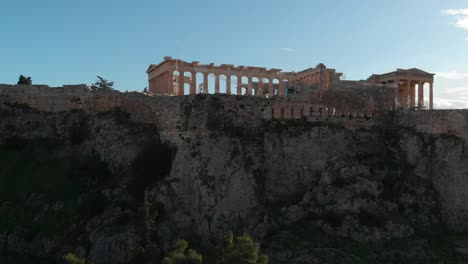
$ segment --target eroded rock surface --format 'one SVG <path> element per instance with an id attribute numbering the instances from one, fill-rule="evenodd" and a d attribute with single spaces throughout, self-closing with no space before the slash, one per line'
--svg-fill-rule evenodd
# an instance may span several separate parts
<path id="1" fill-rule="evenodd" d="M 446 225 L 454 231 L 466 231 L 467 185 L 465 178 L 468 171 L 463 139 L 452 135 L 433 135 L 401 127 L 392 130 L 377 126 L 364 129 L 351 129 L 325 123 L 307 123 L 300 120 L 288 122 L 257 120 L 251 125 L 233 120 L 239 118 L 232 113 L 216 113 L 217 101 L 188 108 L 186 119 L 180 120 L 179 145 L 160 141 L 161 130 L 154 124 L 137 122 L 124 112 L 88 113 L 78 111 L 53 114 L 9 106 L 2 110 L 0 124 L 0 144 L 7 145 L 14 139 L 29 141 L 40 139 L 55 140 L 59 145 L 54 150 L 59 156 L 94 157 L 105 164 L 109 174 L 106 178 L 84 177 L 87 188 L 76 194 L 77 207 L 68 207 L 68 202 L 44 198 L 20 200 L 28 206 L 42 208 L 32 221 L 33 226 L 43 215 L 71 208 L 77 218 L 52 235 L 30 230 L 28 226 L 6 227 L 0 231 L 0 249 L 1 253 L 59 257 L 71 251 L 86 258 L 90 264 L 130 263 L 141 258 L 147 248 L 157 246 L 163 255 L 172 241 L 180 237 L 198 242 L 204 248 L 215 246 L 227 231 L 250 234 L 258 240 L 270 254 L 272 263 L 320 263 L 357 256 L 348 250 L 326 248 L 338 245 L 323 245 L 309 241 L 313 235 L 301 237 L 290 231 L 292 227 L 307 227 L 327 237 L 362 245 L 404 240 L 409 243 L 408 248 L 420 253 L 406 258 L 437 259 L 437 254 L 420 234 Z M 394 257 L 390 251 L 383 255 L 373 250 L 372 260 L 385 261 Z M 201 117 L 204 107 L 212 109 L 206 117 Z M 96 207 L 86 208 L 89 198 Z M 395 254 L 411 254 L 397 249 Z M 9 204 L 1 201 L 2 211 Z"/>

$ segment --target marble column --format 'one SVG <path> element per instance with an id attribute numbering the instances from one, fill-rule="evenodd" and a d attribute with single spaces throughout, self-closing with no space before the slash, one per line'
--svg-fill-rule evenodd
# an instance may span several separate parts
<path id="1" fill-rule="evenodd" d="M 215 94 L 219 94 L 220 92 L 220 76 L 219 74 L 215 74 Z"/>
<path id="2" fill-rule="evenodd" d="M 282 80 L 280 80 L 279 85 L 279 87 L 278 96 L 283 97 L 285 94 L 284 89 L 285 89 L 284 85 L 284 81 Z"/>
<path id="3" fill-rule="evenodd" d="M 320 71 L 319 76 L 319 86 L 320 88 L 318 89 L 323 90 L 323 71 Z"/>
<path id="4" fill-rule="evenodd" d="M 424 91 L 423 86 L 424 86 L 424 82 L 420 81 L 418 84 L 418 107 L 420 110 L 423 106 L 424 102 L 424 94 L 423 96 Z"/>
<path id="5" fill-rule="evenodd" d="M 273 79 L 269 79 L 268 94 L 268 98 L 272 98 L 274 95 L 274 90 Z"/>
<path id="6" fill-rule="evenodd" d="M 415 108 L 416 104 L 416 98 L 415 94 L 416 88 L 416 82 L 413 82 L 411 85 L 410 104 L 410 108 L 413 109 Z"/>
<path id="7" fill-rule="evenodd" d="M 208 80 L 208 73 L 204 73 L 203 76 L 204 74 L 203 85 L 203 92 L 204 94 L 208 94 L 208 85 L 209 87 Z"/>
<path id="8" fill-rule="evenodd" d="M 174 93 L 175 87 L 175 82 L 179 81 L 178 80 L 173 78 L 178 78 L 178 76 L 174 76 L 173 73 L 174 72 L 169 72 L 168 77 L 168 84 L 167 89 L 173 93 Z"/>
<path id="9" fill-rule="evenodd" d="M 166 90 L 165 91 L 166 87 L 164 85 L 164 73 L 161 73 L 160 77 L 159 78 L 159 85 L 161 90 L 165 92 Z"/>
<path id="10" fill-rule="evenodd" d="M 263 81 L 263 77 L 259 77 L 258 79 L 259 79 L 257 90 L 257 96 L 263 97 L 263 85 L 264 87 Z"/>
<path id="11" fill-rule="evenodd" d="M 158 83 L 159 80 L 157 75 L 156 78 L 153 79 L 154 84 L 152 85 L 154 85 L 154 89 L 158 95 L 160 93 Z"/>
<path id="12" fill-rule="evenodd" d="M 179 71 L 179 76 L 178 87 L 176 95 L 184 95 L 184 71 Z"/>
<path id="13" fill-rule="evenodd" d="M 160 91 L 164 94 L 167 94 L 165 95 L 172 93 L 173 90 L 174 92 L 174 79 L 173 81 L 174 76 L 172 72 L 166 72 L 165 74 L 167 79 L 168 79 L 167 85 L 163 85 L 165 84 L 163 82 L 162 85 L 164 87 L 160 87 Z M 161 77 L 162 79 L 162 74 Z"/>
<path id="14" fill-rule="evenodd" d="M 172 89 L 170 89 L 164 85 L 164 73 L 163 73 L 158 77 L 159 79 L 159 83 L 158 81 L 159 87 L 158 89 L 161 91 L 162 94 L 166 94 L 173 93 L 174 91 L 173 86 L 169 87 Z M 175 77 L 178 78 L 178 76 Z M 178 79 L 175 80 L 178 81 Z"/>
<path id="15" fill-rule="evenodd" d="M 231 94 L 231 75 L 226 75 L 226 94 Z"/>
<path id="16" fill-rule="evenodd" d="M 405 99 L 405 108 L 407 108 L 411 107 L 410 104 L 411 100 L 410 96 L 411 98 L 411 80 L 407 80 L 407 87 L 405 97 L 406 101 Z"/>
<path id="17" fill-rule="evenodd" d="M 158 75 L 157 78 L 157 89 L 160 94 L 163 94 L 164 92 L 165 91 L 161 89 L 161 75 Z"/>
<path id="18" fill-rule="evenodd" d="M 433 110 L 433 82 L 430 83 L 429 98 L 429 109 L 432 110 Z"/>
<path id="19" fill-rule="evenodd" d="M 196 72 L 191 72 L 191 76 L 190 93 L 188 94 L 192 95 L 197 93 L 196 90 L 197 90 L 196 85 L 197 85 L 196 78 Z"/>
<path id="20" fill-rule="evenodd" d="M 395 92 L 394 109 L 394 110 L 398 110 L 400 107 L 400 100 L 399 96 L 400 84 L 401 80 L 397 79 L 396 81 L 397 85 Z"/>

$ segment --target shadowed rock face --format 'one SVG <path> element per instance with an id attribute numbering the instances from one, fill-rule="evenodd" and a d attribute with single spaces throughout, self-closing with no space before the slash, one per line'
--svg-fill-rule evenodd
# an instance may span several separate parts
<path id="1" fill-rule="evenodd" d="M 290 234 L 289 227 L 307 225 L 329 236 L 362 243 L 400 239 L 411 239 L 421 231 L 429 230 L 436 226 L 447 224 L 454 229 L 465 230 L 465 196 L 466 190 L 463 176 L 467 172 L 462 139 L 454 136 L 436 136 L 405 128 L 388 130 L 377 127 L 351 130 L 340 126 L 321 123 L 258 121 L 253 125 L 233 121 L 232 113 L 223 114 L 215 102 L 193 106 L 179 123 L 184 124 L 179 145 L 168 145 L 160 140 L 161 129 L 150 123 L 135 122 L 130 115 L 120 111 L 102 113 L 66 112 L 54 114 L 10 107 L 0 113 L 0 145 L 5 146 L 15 138 L 30 142 L 40 138 L 56 140 L 58 147 L 50 150 L 59 157 L 69 158 L 66 152 L 82 158 L 91 156 L 105 163 L 110 176 L 103 181 L 81 175 L 78 182 L 85 182 L 87 187 L 77 193 L 73 200 L 84 201 L 92 194 L 98 194 L 103 205 L 83 213 L 84 202 L 79 202 L 70 209 L 76 220 L 54 234 L 28 232 L 27 227 L 0 230 L 0 248 L 2 252 L 25 254 L 36 256 L 60 256 L 72 251 L 87 257 L 89 262 L 98 264 L 127 263 L 138 258 L 143 248 L 156 245 L 164 252 L 175 238 L 184 238 L 200 241 L 203 246 L 210 246 L 217 243 L 225 231 L 248 232 L 270 249 L 273 263 L 287 263 L 287 256 L 278 252 L 289 250 L 288 246 L 277 244 Z M 34 219 L 41 219 L 40 215 L 49 212 L 60 200 L 38 198 L 15 201 L 22 205 L 32 206 L 32 200 L 38 201 L 42 209 Z M 313 259 L 309 252 L 294 263 Z M 205 106 L 211 110 L 206 117 L 200 116 Z"/>
<path id="2" fill-rule="evenodd" d="M 192 138 L 190 143 L 179 148 L 171 172 L 171 187 L 181 199 L 176 211 L 182 209 L 195 220 L 193 228 L 202 236 L 210 233 L 214 234 L 231 229 L 250 232 L 277 225 L 276 221 L 290 224 L 308 217 L 316 218 L 315 223 L 328 232 L 362 241 L 409 236 L 413 234 L 412 221 L 426 226 L 440 222 L 438 195 L 430 181 L 417 176 L 414 171 L 424 175 L 431 174 L 413 163 L 430 158 L 422 154 L 416 158 L 406 154 L 404 144 L 408 137 L 420 137 L 407 131 L 400 131 L 402 137 L 385 138 L 377 131 L 351 131 L 323 126 L 305 128 L 284 126 L 278 131 L 265 131 L 258 140 L 249 140 L 251 135 L 245 135 L 241 138 L 232 138 L 221 134 L 202 138 Z M 392 222 L 391 215 L 406 219 L 404 224 Z M 421 143 L 419 152 L 424 153 L 427 146 Z"/>

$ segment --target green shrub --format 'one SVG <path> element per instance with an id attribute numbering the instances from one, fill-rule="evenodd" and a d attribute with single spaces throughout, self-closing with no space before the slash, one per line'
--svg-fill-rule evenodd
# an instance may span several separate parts
<path id="1" fill-rule="evenodd" d="M 246 235 L 239 236 L 234 238 L 233 233 L 230 231 L 226 238 L 225 244 L 218 259 L 217 263 L 220 264 L 268 264 L 268 256 L 260 253 L 260 248 L 259 244 L 255 242 L 250 236 Z"/>
<path id="2" fill-rule="evenodd" d="M 197 251 L 188 248 L 188 242 L 184 240 L 176 240 L 173 246 L 173 251 L 170 252 L 167 257 L 164 258 L 163 263 L 164 264 L 201 264 L 203 259 L 203 258 Z"/>
<path id="3" fill-rule="evenodd" d="M 85 262 L 84 258 L 77 257 L 77 256 L 71 253 L 69 253 L 63 257 L 64 261 L 68 264 L 85 264 Z"/>

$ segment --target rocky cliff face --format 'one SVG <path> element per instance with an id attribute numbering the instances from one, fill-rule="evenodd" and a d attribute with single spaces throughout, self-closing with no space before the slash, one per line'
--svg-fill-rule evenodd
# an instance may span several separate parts
<path id="1" fill-rule="evenodd" d="M 454 135 L 436 136 L 405 128 L 376 126 L 364 129 L 352 129 L 320 122 L 257 120 L 252 124 L 237 122 L 233 113 L 221 113 L 215 102 L 203 102 L 180 107 L 187 113 L 180 122 L 180 145 L 167 144 L 160 140 L 161 129 L 155 125 L 136 122 L 126 112 L 86 113 L 79 111 L 52 114 L 14 106 L 4 106 L 0 114 L 0 145 L 17 147 L 3 149 L 15 153 L 39 139 L 53 140 L 55 145 L 49 149 L 58 160 L 86 160 L 90 157 L 105 165 L 99 173 L 108 176 L 88 175 L 87 170 L 96 171 L 94 166 L 84 166 L 73 181 L 85 186 L 70 196 L 49 197 L 40 189 L 29 190 L 18 198 L 2 197 L 1 212 L 8 212 L 8 204 L 39 208 L 34 216 L 17 225 L 0 225 L 0 251 L 4 254 L 25 254 L 33 256 L 57 257 L 72 252 L 87 257 L 88 262 L 93 264 L 136 263 L 152 250 L 163 254 L 174 239 L 183 238 L 199 242 L 200 248 L 207 248 L 217 244 L 222 235 L 229 230 L 253 235 L 269 253 L 272 263 L 329 263 L 333 260 L 351 264 L 353 260 L 389 262 L 398 259 L 423 261 L 454 260 L 458 259 L 450 243 L 434 246 L 433 239 L 445 242 L 446 226 L 460 230 L 464 227 L 456 224 L 466 219 L 459 203 L 464 203 L 465 191 L 462 175 L 468 171 L 464 156 L 464 141 Z M 40 225 L 45 217 L 61 215 L 72 217 L 73 221 L 63 223 L 63 227 L 53 232 L 44 232 Z M 63 177 L 77 171 L 73 162 L 65 167 Z M 406 247 L 394 246 L 405 243 Z M 207 115 L 200 119 L 200 113 Z"/>

